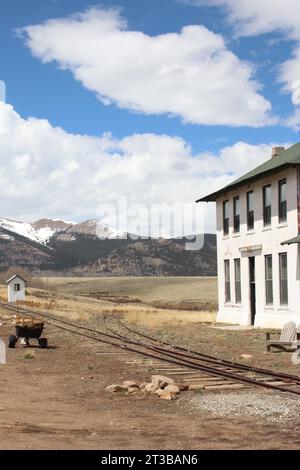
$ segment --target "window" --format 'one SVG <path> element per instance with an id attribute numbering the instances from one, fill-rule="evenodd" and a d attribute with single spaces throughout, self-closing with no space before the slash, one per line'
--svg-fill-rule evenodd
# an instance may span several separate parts
<path id="1" fill-rule="evenodd" d="M 14 291 L 19 292 L 20 290 L 20 284 L 19 283 L 15 283 L 14 286 Z"/>
<path id="2" fill-rule="evenodd" d="M 228 200 L 223 202 L 223 231 L 224 235 L 228 235 L 229 231 L 229 202 Z"/>
<path id="3" fill-rule="evenodd" d="M 273 303 L 273 278 L 272 259 L 272 255 L 266 255 L 265 258 L 265 283 L 266 303 L 268 305 L 272 305 Z"/>
<path id="4" fill-rule="evenodd" d="M 240 231 L 240 200 L 239 196 L 238 196 L 233 199 L 234 217 L 234 232 L 237 233 Z"/>
<path id="5" fill-rule="evenodd" d="M 283 305 L 287 305 L 288 303 L 288 285 L 287 264 L 287 253 L 280 253 L 279 256 L 279 266 L 280 286 L 280 304 Z"/>
<path id="6" fill-rule="evenodd" d="M 254 206 L 253 195 L 253 191 L 251 191 L 247 193 L 247 228 L 248 230 L 252 230 L 254 227 Z"/>
<path id="7" fill-rule="evenodd" d="M 229 260 L 225 260 L 224 262 L 225 270 L 225 302 L 227 302 L 227 303 L 231 301 L 231 297 L 230 282 L 230 262 Z"/>
<path id="8" fill-rule="evenodd" d="M 241 272 L 240 259 L 236 259 L 234 260 L 235 276 L 235 302 L 237 303 L 241 303 Z"/>
<path id="9" fill-rule="evenodd" d="M 287 218 L 287 197 L 286 190 L 287 188 L 286 179 L 284 179 L 279 181 L 279 189 L 278 187 L 279 193 L 279 206 L 278 210 L 279 216 L 279 222 L 281 223 L 286 222 Z"/>
<path id="10" fill-rule="evenodd" d="M 263 187 L 263 216 L 264 226 L 266 226 L 271 225 L 272 207 L 272 189 L 271 185 L 268 185 Z"/>

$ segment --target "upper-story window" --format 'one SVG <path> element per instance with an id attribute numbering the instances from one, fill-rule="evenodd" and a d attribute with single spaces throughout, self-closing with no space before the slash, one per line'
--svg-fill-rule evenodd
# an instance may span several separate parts
<path id="1" fill-rule="evenodd" d="M 263 187 L 263 218 L 264 226 L 266 226 L 271 225 L 272 209 L 272 188 L 270 184 Z"/>
<path id="2" fill-rule="evenodd" d="M 252 230 L 254 227 L 254 196 L 253 191 L 249 191 L 248 193 L 247 191 L 247 228 L 248 230 Z"/>
<path id="3" fill-rule="evenodd" d="M 233 203 L 234 219 L 233 224 L 234 222 L 234 232 L 237 233 L 240 231 L 240 200 L 239 196 L 235 197 L 234 196 Z"/>
<path id="4" fill-rule="evenodd" d="M 279 216 L 279 222 L 281 223 L 286 222 L 287 218 L 287 186 L 286 179 L 281 179 L 283 180 L 280 180 L 278 185 L 279 185 L 278 189 L 279 193 L 279 206 L 278 210 Z"/>
<path id="5" fill-rule="evenodd" d="M 224 235 L 228 235 L 229 231 L 229 202 L 228 200 L 223 202 L 223 231 Z"/>

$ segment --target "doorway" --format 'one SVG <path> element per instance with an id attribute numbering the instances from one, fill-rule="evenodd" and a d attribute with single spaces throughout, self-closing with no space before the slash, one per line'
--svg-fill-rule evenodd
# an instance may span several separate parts
<path id="1" fill-rule="evenodd" d="M 255 257 L 249 257 L 249 278 L 250 286 L 249 284 L 250 294 L 250 305 L 251 321 L 251 325 L 254 325 L 255 321 L 256 309 L 256 294 L 255 273 Z"/>

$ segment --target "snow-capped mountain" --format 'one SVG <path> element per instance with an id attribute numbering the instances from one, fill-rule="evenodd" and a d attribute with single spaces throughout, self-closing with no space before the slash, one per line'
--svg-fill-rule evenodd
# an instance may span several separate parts
<path id="1" fill-rule="evenodd" d="M 102 275 L 131 276 L 154 275 L 216 275 L 216 235 L 206 234 L 203 249 L 196 251 L 185 251 L 185 240 L 175 239 L 166 240 L 162 239 L 136 240 L 116 231 L 96 220 L 90 220 L 80 223 L 72 223 L 61 220 L 47 219 L 41 219 L 32 223 L 23 222 L 0 218 L 0 270 L 4 271 L 12 266 L 19 267 L 25 267 L 38 274 L 42 272 L 64 273 L 71 273 L 77 275 Z"/>
<path id="2" fill-rule="evenodd" d="M 35 232 L 36 236 L 40 243 L 47 244 L 51 239 L 55 235 L 67 229 L 73 225 L 71 222 L 67 222 L 63 220 L 57 219 L 50 219 L 44 218 L 46 219 L 41 219 L 32 223 L 31 225 Z"/>
<path id="3" fill-rule="evenodd" d="M 112 239 L 123 238 L 124 234 L 123 234 L 94 219 L 88 220 L 78 224 L 74 224 L 70 226 L 58 234 L 56 238 L 63 241 L 73 241 L 78 235 L 94 237 L 98 239 Z"/>
<path id="4" fill-rule="evenodd" d="M 22 236 L 38 243 L 45 245 L 52 237 L 55 233 L 59 232 L 70 225 L 63 221 L 54 221 L 51 219 L 43 219 L 39 221 L 32 223 L 17 221 L 6 219 L 0 218 L 0 228 L 8 231 Z"/>
<path id="5" fill-rule="evenodd" d="M 55 236 L 56 239 L 64 241 L 74 241 L 77 236 L 83 235 L 101 239 L 115 239 L 124 237 L 124 234 L 120 234 L 117 230 L 112 229 L 106 225 L 94 219 L 85 221 L 81 223 L 74 223 L 56 219 L 43 219 L 30 223 L 0 218 L 0 231 L 6 230 L 13 234 L 14 233 L 46 246 Z"/>

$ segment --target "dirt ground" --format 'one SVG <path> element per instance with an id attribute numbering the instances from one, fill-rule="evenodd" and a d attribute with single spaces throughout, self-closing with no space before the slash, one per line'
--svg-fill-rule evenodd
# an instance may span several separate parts
<path id="1" fill-rule="evenodd" d="M 112 395 L 105 391 L 105 387 L 113 383 L 117 383 L 130 378 L 141 381 L 150 377 L 146 370 L 137 365 L 128 366 L 118 358 L 97 355 L 102 350 L 102 345 L 86 339 L 75 340 L 72 335 L 47 326 L 50 349 L 46 350 L 32 347 L 33 355 L 30 360 L 25 358 L 27 350 L 19 345 L 15 350 L 8 350 L 7 365 L 0 365 L 0 449 L 7 449 L 145 449 L 149 450 L 178 449 L 298 449 L 300 445 L 300 420 L 292 425 L 244 418 L 223 417 L 211 412 L 201 410 L 201 406 L 191 406 L 196 394 L 189 392 L 181 395 L 180 399 L 170 402 L 164 401 L 155 396 L 128 395 L 120 394 Z M 12 327 L 0 326 L 0 338 L 6 341 L 12 331 Z"/>

